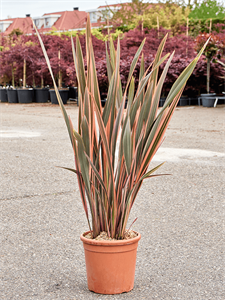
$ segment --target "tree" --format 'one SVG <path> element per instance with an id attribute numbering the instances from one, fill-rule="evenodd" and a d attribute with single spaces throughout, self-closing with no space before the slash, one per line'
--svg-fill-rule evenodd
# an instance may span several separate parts
<path id="1" fill-rule="evenodd" d="M 132 2 L 131 3 L 127 3 L 121 4 L 121 9 L 115 11 L 115 10 L 110 9 L 110 7 L 107 7 L 109 8 L 112 15 L 110 22 L 115 26 L 123 24 L 127 26 L 134 24 L 134 20 L 136 17 L 137 16 L 143 16 L 145 12 L 149 7 L 150 6 L 149 2 L 144 2 L 144 0 L 132 0 Z"/>
<path id="2" fill-rule="evenodd" d="M 145 13 L 143 17 L 143 27 L 146 28 L 150 28 L 148 29 L 154 28 L 159 30 L 159 27 L 162 27 L 168 30 L 171 30 L 173 35 L 180 33 L 180 27 L 186 25 L 187 19 L 190 12 L 190 9 L 187 7 L 185 8 L 173 3 L 167 2 L 168 3 L 155 5 L 148 9 Z M 140 22 L 140 17 L 139 20 Z"/>
<path id="3" fill-rule="evenodd" d="M 201 45 L 205 45 L 204 44 L 209 38 L 210 36 L 210 39 L 203 53 L 205 55 L 207 62 L 207 93 L 211 92 L 210 91 L 210 63 L 214 56 L 217 54 L 218 50 L 218 45 L 217 36 L 215 35 L 210 35 L 206 33 L 199 35 L 196 39 L 196 50 L 199 52 L 201 48 Z"/>
<path id="4" fill-rule="evenodd" d="M 189 18 L 198 19 L 203 19 L 201 20 L 210 19 L 224 19 L 225 15 L 225 7 L 223 3 L 216 0 L 206 0 L 199 5 L 199 4 L 190 12 L 189 17 Z"/>
<path id="5" fill-rule="evenodd" d="M 18 36 L 23 35 L 23 31 L 22 31 L 18 28 L 16 28 L 12 30 L 10 34 L 9 33 L 10 38 L 14 36 L 14 35 Z"/>
<path id="6" fill-rule="evenodd" d="M 202 5 L 200 4 L 206 0 L 159 0 L 158 2 L 160 3 L 175 4 L 181 7 L 185 7 L 184 8 L 188 7 L 192 9 L 199 5 Z"/>

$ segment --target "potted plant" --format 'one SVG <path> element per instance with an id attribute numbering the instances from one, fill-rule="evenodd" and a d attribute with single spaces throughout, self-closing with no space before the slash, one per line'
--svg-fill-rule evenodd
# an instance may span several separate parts
<path id="1" fill-rule="evenodd" d="M 8 102 L 7 91 L 8 90 L 4 87 L 2 88 L 0 88 L 0 101 L 3 102 Z"/>
<path id="2" fill-rule="evenodd" d="M 69 96 L 69 90 L 68 88 L 64 88 L 62 87 L 63 79 L 67 65 L 64 59 L 64 55 L 65 50 L 63 46 L 65 41 L 60 37 L 62 36 L 51 36 L 52 42 L 51 52 L 51 56 L 52 56 L 50 60 L 53 67 L 55 76 L 58 80 L 58 89 L 61 97 L 63 101 L 63 104 L 67 104 L 67 103 Z M 58 101 L 55 90 L 53 89 L 49 89 L 51 102 L 53 104 L 59 104 Z M 53 54 L 57 53 L 57 57 Z"/>
<path id="3" fill-rule="evenodd" d="M 23 103 L 24 104 L 28 103 L 32 103 L 34 99 L 34 92 L 33 88 L 27 87 L 27 70 L 29 75 L 32 76 L 29 73 L 32 69 L 30 65 L 32 64 L 32 60 L 31 60 L 29 52 L 32 51 L 32 46 L 34 45 L 32 41 L 27 41 L 26 43 L 22 42 L 19 46 L 18 44 L 18 48 L 20 59 L 20 64 L 22 71 L 22 81 L 23 85 L 22 88 L 17 88 L 18 99 L 19 103 Z"/>
<path id="4" fill-rule="evenodd" d="M 15 59 L 16 55 L 15 46 L 17 44 L 9 42 L 2 50 L 1 55 L 1 61 L 2 61 L 0 73 L 0 77 L 2 77 L 2 79 L 5 85 L 8 84 L 8 88 L 6 89 L 7 93 L 8 101 L 10 103 L 17 103 L 18 101 L 17 92 L 15 88 L 15 84 L 17 75 L 16 61 Z"/>
<path id="5" fill-rule="evenodd" d="M 0 101 L 3 102 L 8 102 L 7 93 L 7 91 L 5 87 L 7 82 L 8 78 L 5 73 L 4 70 L 5 64 L 6 66 L 5 60 L 5 56 L 4 58 L 5 50 L 4 52 L 5 47 L 2 45 L 3 43 L 4 45 L 4 41 L 2 38 L 2 44 L 1 43 L 0 50 L 0 59 L 1 63 L 0 76 Z M 2 86 L 3 84 L 3 88 Z"/>
<path id="6" fill-rule="evenodd" d="M 69 92 L 68 95 L 68 99 L 76 101 L 78 104 L 78 96 L 77 81 L 75 77 L 75 75 L 73 63 L 72 64 L 72 65 L 67 66 L 66 71 L 67 80 L 66 80 L 65 84 L 68 85 Z M 70 62 L 70 59 L 67 58 L 67 62 Z"/>
<path id="7" fill-rule="evenodd" d="M 219 77 L 224 81 L 221 83 L 222 89 L 222 94 L 225 94 L 225 28 L 217 35 L 218 39 L 218 44 L 219 50 L 217 55 L 219 64 L 221 65 L 223 69 L 222 70 L 222 76 Z M 221 75 L 221 73 L 219 74 Z"/>
<path id="8" fill-rule="evenodd" d="M 40 86 L 39 88 L 37 87 L 34 88 L 34 94 L 35 102 L 40 103 L 44 103 L 48 102 L 49 98 L 49 88 L 45 87 L 44 86 L 44 76 L 48 68 L 44 57 L 41 57 L 44 55 L 40 55 L 43 53 L 40 53 L 40 54 L 36 59 L 35 63 L 35 67 L 37 68 L 35 73 L 40 81 Z M 38 55 L 39 53 L 39 51 L 37 51 Z"/>
<path id="9" fill-rule="evenodd" d="M 12 87 L 7 89 L 8 101 L 10 103 L 18 103 L 18 101 L 17 90 L 14 88 Z"/>
<path id="10" fill-rule="evenodd" d="M 67 168 L 77 175 L 81 197 L 88 223 L 89 230 L 81 235 L 85 253 L 88 287 L 91 291 L 104 294 L 115 294 L 129 291 L 133 288 L 138 241 L 141 237 L 140 233 L 128 229 L 127 225 L 129 214 L 144 180 L 158 175 L 152 175 L 162 164 L 150 169 L 149 168 L 152 159 L 162 142 L 167 127 L 187 81 L 204 49 L 201 50 L 197 56 L 182 73 L 173 85 L 161 110 L 158 111 L 161 90 L 170 64 L 174 54 L 161 57 L 166 39 L 166 35 L 160 44 L 150 71 L 144 70 L 143 59 L 142 64 L 143 73 L 139 78 L 137 92 L 135 89 L 133 73 L 144 45 L 144 40 L 140 46 L 130 65 L 130 71 L 124 91 L 120 81 L 120 46 L 119 39 L 115 50 L 112 39 L 110 43 L 110 53 L 106 50 L 109 85 L 106 104 L 102 109 L 96 71 L 94 54 L 92 46 L 90 20 L 88 16 L 86 31 L 86 48 L 87 70 L 84 66 L 84 61 L 79 39 L 76 40 L 76 52 L 72 41 L 72 47 L 78 83 L 79 115 L 78 130 L 73 129 L 72 121 L 67 114 L 55 82 L 48 57 L 41 39 L 37 32 L 52 78 L 59 104 L 65 120 L 74 152 L 76 169 Z M 159 65 L 168 58 L 168 60 L 162 73 L 158 79 Z M 128 96 L 127 110 L 123 107 Z"/>
<path id="11" fill-rule="evenodd" d="M 201 94 L 202 105 L 206 107 L 213 107 L 216 97 L 216 93 L 210 93 L 210 64 L 213 58 L 216 54 L 218 50 L 216 36 L 212 34 L 203 33 L 196 38 L 196 50 L 199 51 L 205 43 L 207 39 L 211 38 L 210 39 L 203 53 L 206 58 L 207 64 L 207 80 L 206 89 L 207 93 L 205 94 Z"/>
<path id="12" fill-rule="evenodd" d="M 3 62 L 4 61 L 4 63 L 1 63 L 0 76 L 0 102 L 8 102 L 7 91 L 6 86 L 6 82 L 8 81 L 8 77 L 5 73 L 4 71 L 5 67 L 4 64 L 5 63 L 4 58 L 3 54 L 0 52 L 1 57 L 0 58 L 1 58 L 1 62 Z"/>

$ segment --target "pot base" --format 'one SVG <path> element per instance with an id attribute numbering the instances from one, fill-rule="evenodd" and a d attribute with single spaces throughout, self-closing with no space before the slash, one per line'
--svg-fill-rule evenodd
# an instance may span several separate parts
<path id="1" fill-rule="evenodd" d="M 135 273 L 136 257 L 138 242 L 142 236 L 139 233 L 137 237 L 127 240 L 108 241 L 96 240 L 84 238 L 88 232 L 80 236 L 84 246 L 86 266 L 88 287 L 90 291 L 101 294 L 119 294 L 124 292 L 128 292 L 133 289 Z"/>

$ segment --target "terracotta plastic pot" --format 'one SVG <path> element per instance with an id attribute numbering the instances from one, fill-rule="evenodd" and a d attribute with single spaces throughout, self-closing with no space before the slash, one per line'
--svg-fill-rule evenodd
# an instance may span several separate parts
<path id="1" fill-rule="evenodd" d="M 129 291 L 133 289 L 134 283 L 136 259 L 137 247 L 141 236 L 138 232 L 138 236 L 132 239 L 111 241 L 94 240 L 85 238 L 85 235 L 89 233 L 88 231 L 80 236 L 83 243 L 85 254 L 86 267 L 88 287 L 90 291 L 101 294 L 117 294 Z"/>

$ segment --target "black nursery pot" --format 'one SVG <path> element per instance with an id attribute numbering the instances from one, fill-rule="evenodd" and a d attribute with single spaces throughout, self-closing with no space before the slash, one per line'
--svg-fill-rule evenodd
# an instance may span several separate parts
<path id="1" fill-rule="evenodd" d="M 8 102 L 7 90 L 6 89 L 2 89 L 1 87 L 0 92 L 0 98 L 1 102 Z"/>
<path id="2" fill-rule="evenodd" d="M 34 96 L 35 102 L 40 103 L 47 103 L 49 99 L 49 90 L 48 88 L 44 88 L 40 89 L 36 88 L 34 90 Z"/>
<path id="3" fill-rule="evenodd" d="M 180 97 L 178 104 L 178 106 L 185 106 L 189 105 L 189 98 L 184 96 L 182 97 Z"/>
<path id="4" fill-rule="evenodd" d="M 68 98 L 71 99 L 69 98 L 73 99 L 77 99 L 78 97 L 77 87 L 69 87 L 69 94 Z"/>
<path id="5" fill-rule="evenodd" d="M 101 99 L 101 106 L 104 107 L 106 103 L 107 99 Z"/>
<path id="6" fill-rule="evenodd" d="M 62 99 L 63 103 L 63 104 L 67 104 L 69 94 L 69 90 L 68 89 L 66 90 L 59 90 L 59 93 Z M 50 99 L 52 104 L 59 104 L 58 101 L 57 97 L 56 96 L 55 90 L 49 90 L 50 94 Z"/>
<path id="7" fill-rule="evenodd" d="M 201 94 L 202 106 L 205 107 L 213 107 L 216 99 L 216 93 L 209 93 L 207 94 Z"/>
<path id="8" fill-rule="evenodd" d="M 213 107 L 215 102 L 215 99 L 217 98 L 213 97 L 205 97 L 207 98 L 202 98 L 202 103 L 203 107 Z"/>
<path id="9" fill-rule="evenodd" d="M 205 97 L 203 98 L 208 97 L 216 96 L 216 93 L 204 93 L 206 94 L 201 94 L 201 97 Z"/>
<path id="10" fill-rule="evenodd" d="M 191 97 L 189 98 L 190 102 L 190 105 L 198 105 L 198 97 Z"/>
<path id="11" fill-rule="evenodd" d="M 8 98 L 8 102 L 11 103 L 18 103 L 18 99 L 17 90 L 15 89 L 8 89 L 7 92 Z"/>
<path id="12" fill-rule="evenodd" d="M 18 99 L 19 103 L 23 104 L 32 103 L 34 99 L 34 90 L 32 89 L 17 89 L 17 91 Z"/>
<path id="13" fill-rule="evenodd" d="M 159 103 L 159 107 L 163 107 L 164 103 L 165 103 L 166 97 L 161 97 Z"/>

